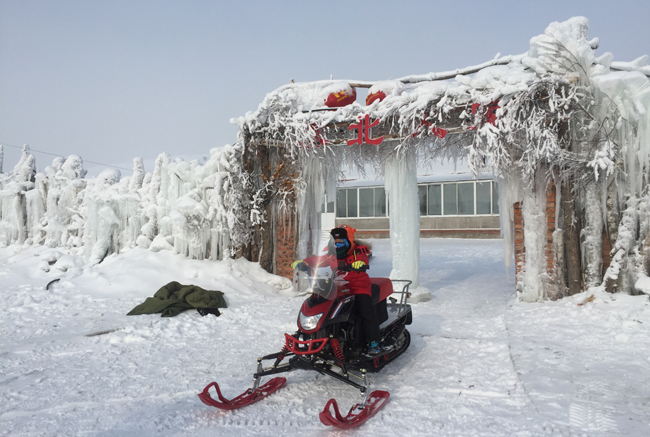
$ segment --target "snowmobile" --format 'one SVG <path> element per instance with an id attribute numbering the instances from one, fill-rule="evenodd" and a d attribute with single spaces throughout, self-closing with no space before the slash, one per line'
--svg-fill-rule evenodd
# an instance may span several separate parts
<path id="1" fill-rule="evenodd" d="M 357 312 L 354 295 L 350 295 L 346 287 L 345 270 L 333 270 L 328 266 L 316 268 L 312 271 L 305 263 L 294 272 L 294 290 L 308 296 L 302 305 L 297 320 L 298 330 L 292 334 L 285 334 L 285 344 L 281 351 L 258 358 L 256 371 L 253 375 L 253 386 L 240 395 L 232 399 L 224 398 L 216 381 L 208 384 L 198 396 L 205 405 L 227 410 L 241 408 L 263 399 L 281 388 L 286 382 L 286 378 L 275 377 L 260 386 L 260 381 L 264 377 L 297 370 L 308 370 L 332 377 L 360 390 L 362 401 L 351 408 L 346 416 L 341 415 L 336 399 L 330 399 L 319 416 L 323 424 L 345 429 L 357 426 L 369 419 L 387 402 L 390 393 L 380 390 L 369 392 L 367 372 L 377 372 L 405 352 L 410 343 L 410 334 L 405 327 L 413 322 L 411 308 L 407 303 L 411 281 L 382 278 L 371 278 L 372 300 L 379 319 L 381 336 L 380 353 L 371 356 L 367 353 L 361 318 Z M 209 392 L 213 387 L 218 398 L 213 398 Z"/>

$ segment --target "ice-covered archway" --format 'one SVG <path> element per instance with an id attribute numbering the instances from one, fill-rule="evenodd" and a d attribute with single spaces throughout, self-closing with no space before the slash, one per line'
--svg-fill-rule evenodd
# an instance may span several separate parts
<path id="1" fill-rule="evenodd" d="M 329 190 L 341 164 L 372 164 L 385 175 L 389 201 L 394 273 L 417 282 L 417 262 L 410 256 L 417 248 L 418 213 L 408 206 L 416 199 L 414 163 L 416 159 L 466 157 L 473 172 L 490 171 L 499 182 L 503 237 L 506 243 L 506 264 L 512 258 L 516 226 L 524 230 L 518 282 L 519 298 L 529 301 L 558 297 L 581 290 L 582 283 L 573 281 L 576 271 L 584 273 L 588 285 L 593 286 L 603 281 L 602 258 L 603 237 L 614 246 L 619 235 L 612 231 L 631 197 L 641 196 L 645 191 L 643 176 L 648 169 L 648 122 L 649 107 L 647 56 L 630 63 L 613 62 L 611 54 L 595 56 L 598 40 L 588 40 L 588 19 L 576 17 L 562 23 L 552 23 L 543 34 L 531 39 L 530 50 L 523 55 L 500 57 L 483 64 L 456 71 L 407 77 L 384 82 L 326 81 L 288 84 L 267 95 L 257 110 L 239 119 L 240 141 L 251 154 L 262 148 L 273 148 L 285 174 L 261 169 L 256 193 L 265 193 L 276 205 L 273 210 L 298 221 L 298 256 L 306 255 L 315 245 L 304 239 L 305 231 L 316 227 L 317 221 L 309 211 L 318 211 L 321 192 Z M 359 87 L 371 88 L 365 105 L 351 98 Z M 548 197 L 550 186 L 557 200 L 549 217 Z M 287 262 L 274 256 L 277 272 L 289 274 L 278 265 Z M 515 204 L 524 221 L 515 226 Z M 547 236 L 549 220 L 553 220 L 552 234 Z M 618 278 L 616 271 L 607 273 Z"/>

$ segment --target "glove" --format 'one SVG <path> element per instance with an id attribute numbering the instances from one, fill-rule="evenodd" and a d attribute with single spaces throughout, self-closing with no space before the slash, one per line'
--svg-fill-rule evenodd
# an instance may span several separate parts
<path id="1" fill-rule="evenodd" d="M 366 263 L 363 261 L 356 261 L 352 263 L 351 266 L 354 270 L 359 270 L 366 266 Z"/>
<path id="2" fill-rule="evenodd" d="M 299 265 L 303 264 L 303 260 L 295 260 L 291 265 L 291 267 L 294 271 Z"/>

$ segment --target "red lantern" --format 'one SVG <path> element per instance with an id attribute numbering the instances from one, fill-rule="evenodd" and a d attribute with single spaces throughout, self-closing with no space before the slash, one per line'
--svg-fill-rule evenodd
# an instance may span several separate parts
<path id="1" fill-rule="evenodd" d="M 382 101 L 388 96 L 394 95 L 397 96 L 401 95 L 405 91 L 405 86 L 402 82 L 394 80 L 387 81 L 378 82 L 371 86 L 368 92 L 366 100 L 366 105 L 370 105 L 377 100 Z"/>
<path id="2" fill-rule="evenodd" d="M 386 95 L 384 91 L 378 91 L 378 92 L 370 94 L 368 94 L 366 100 L 366 104 L 367 106 L 371 104 L 375 101 L 377 100 L 382 101 L 386 98 Z"/>
<path id="3" fill-rule="evenodd" d="M 324 102 L 325 106 L 332 108 L 344 107 L 351 104 L 356 101 L 356 90 L 348 85 L 347 89 L 342 89 L 334 93 L 330 93 Z"/>

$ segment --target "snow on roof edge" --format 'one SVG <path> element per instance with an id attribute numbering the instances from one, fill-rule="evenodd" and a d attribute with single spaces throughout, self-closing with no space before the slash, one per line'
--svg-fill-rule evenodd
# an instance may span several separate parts
<path id="1" fill-rule="evenodd" d="M 476 178 L 472 176 L 470 172 L 462 172 L 464 173 L 447 174 L 425 175 L 417 176 L 417 184 L 430 183 L 442 183 L 447 182 L 493 180 L 495 176 L 491 173 L 480 173 Z M 337 185 L 338 188 L 350 188 L 369 187 L 384 186 L 384 179 L 356 179 L 352 180 L 339 181 Z"/>

